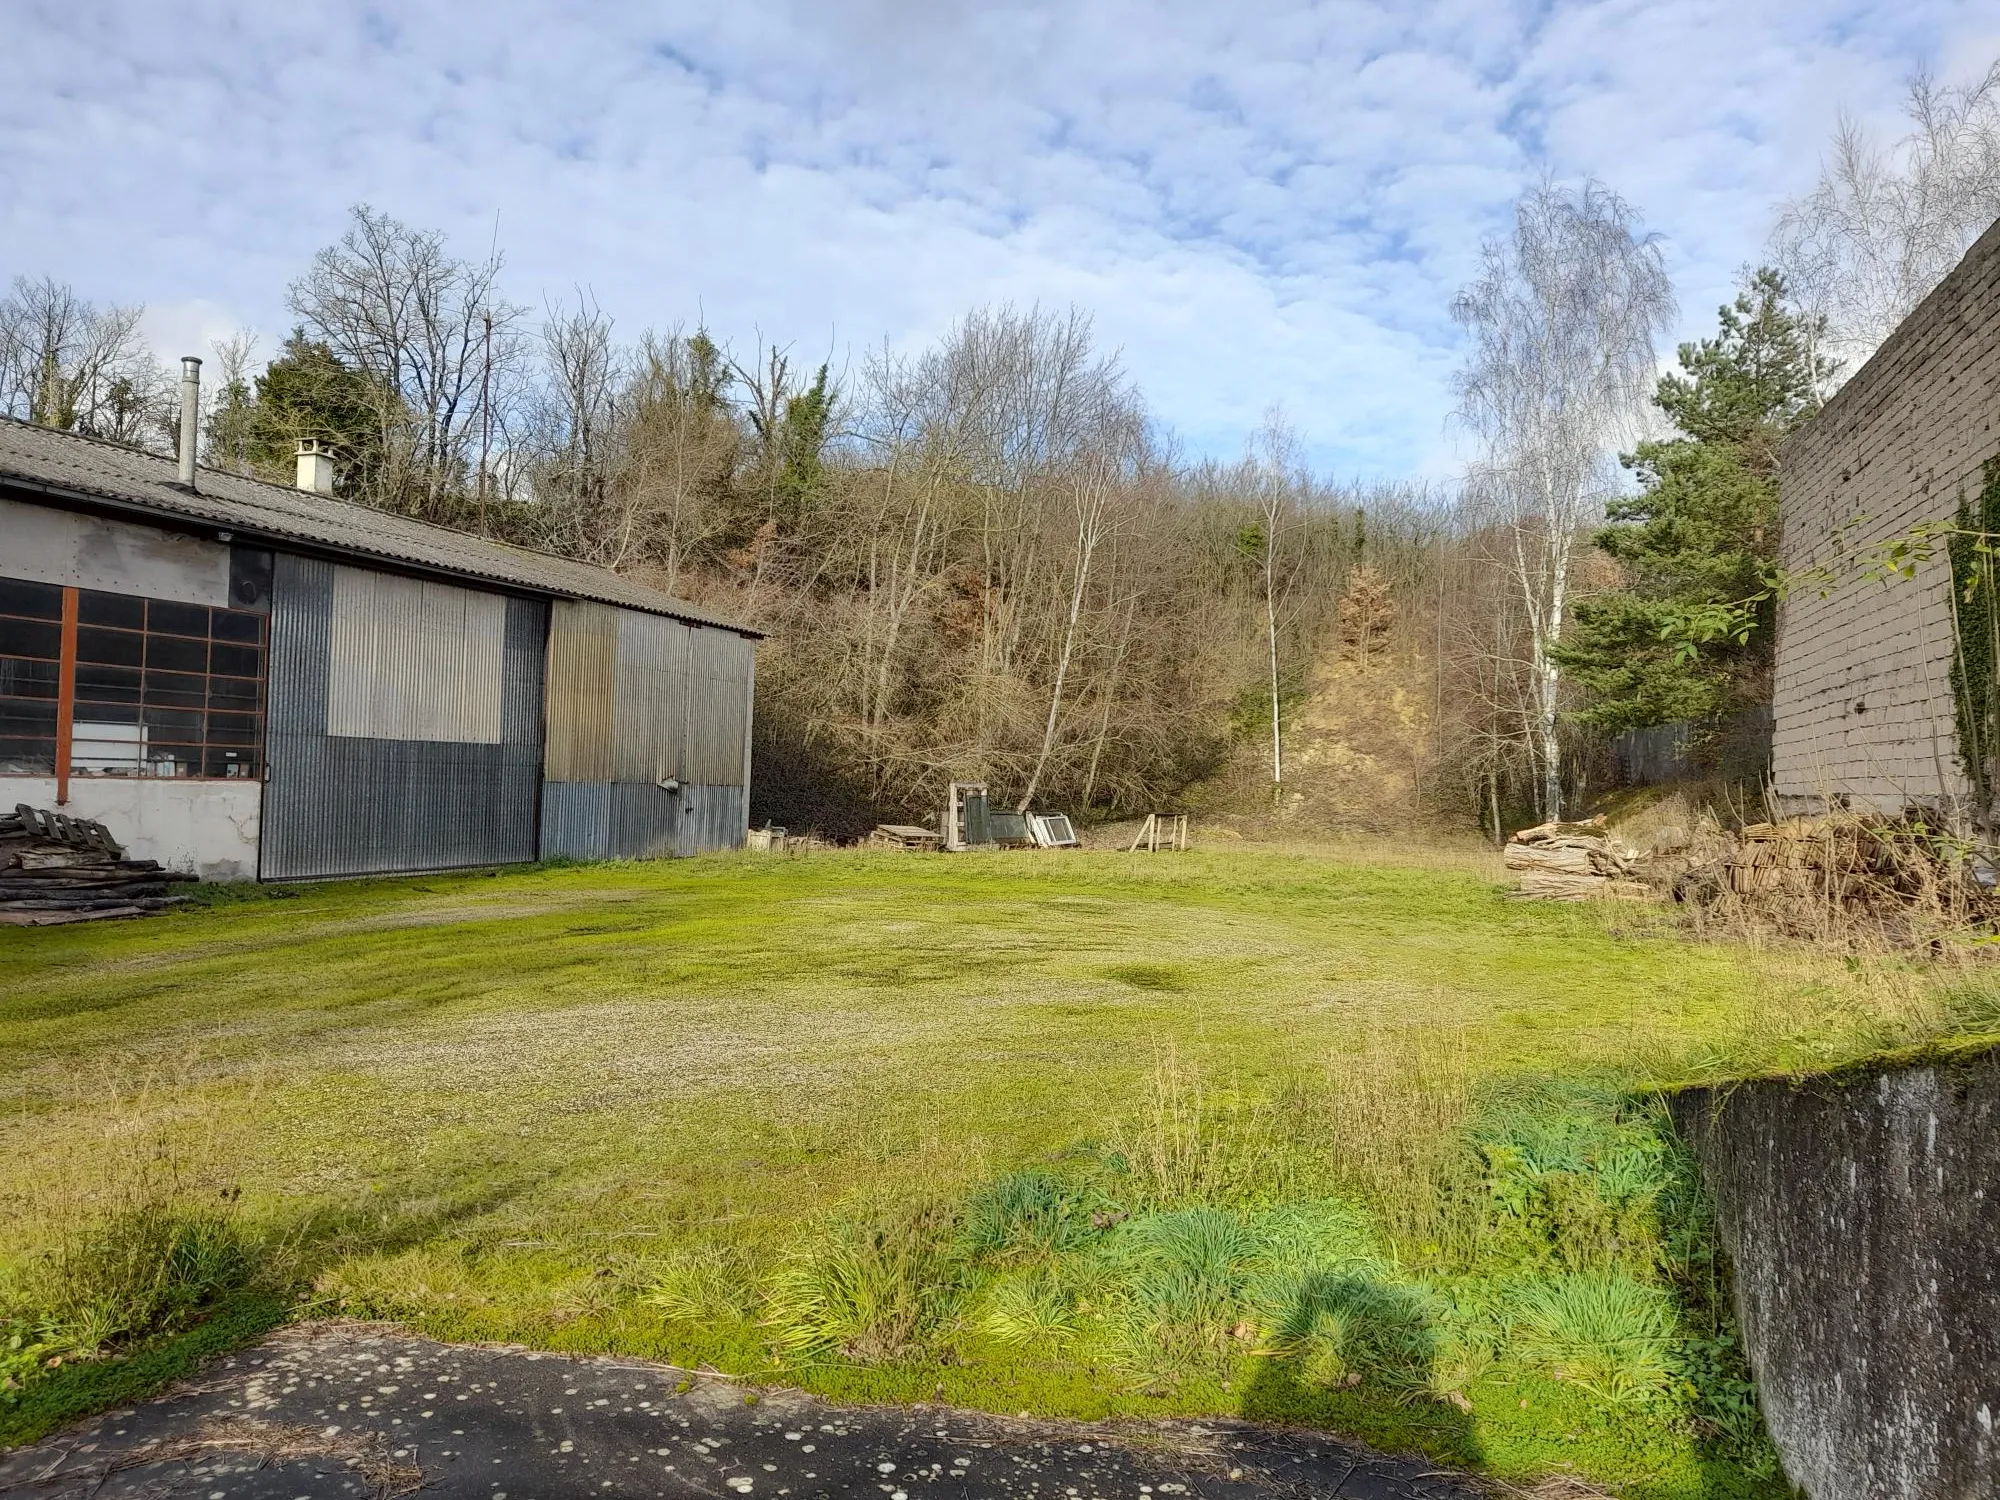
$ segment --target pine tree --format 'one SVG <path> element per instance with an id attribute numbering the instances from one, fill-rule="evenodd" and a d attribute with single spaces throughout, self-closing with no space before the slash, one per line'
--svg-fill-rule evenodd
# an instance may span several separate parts
<path id="1" fill-rule="evenodd" d="M 1816 412 L 1827 365 L 1813 354 L 1817 327 L 1789 306 L 1783 278 L 1769 268 L 1756 271 L 1733 304 L 1720 308 L 1717 336 L 1679 348 L 1679 371 L 1661 377 L 1653 400 L 1679 431 L 1675 437 L 1642 443 L 1621 461 L 1640 479 L 1638 493 L 1612 501 L 1594 544 L 1622 566 L 1624 585 L 1580 604 L 1571 628 L 1550 654 L 1591 696 L 1576 720 L 1612 730 L 1685 720 L 1708 721 L 1768 699 L 1774 604 L 1761 602 L 1748 640 L 1704 643 L 1692 659 L 1661 634 L 1686 605 L 1744 601 L 1764 590 L 1763 578 L 1775 565 L 1778 534 L 1778 457 L 1785 436 Z"/>
<path id="2" fill-rule="evenodd" d="M 249 410 L 223 413 L 243 429 L 240 452 L 256 473 L 279 482 L 292 481 L 298 442 L 305 438 L 328 445 L 336 458 L 337 493 L 356 497 L 369 493 L 367 480 L 382 462 L 381 401 L 366 376 L 346 365 L 326 343 L 308 339 L 302 330 L 295 330 L 281 353 L 255 381 L 254 397 L 233 396 Z"/>
<path id="3" fill-rule="evenodd" d="M 1386 640 L 1394 618 L 1394 602 L 1388 585 L 1379 570 L 1370 564 L 1363 564 L 1354 571 L 1338 603 L 1339 629 L 1343 655 L 1366 666 Z"/>

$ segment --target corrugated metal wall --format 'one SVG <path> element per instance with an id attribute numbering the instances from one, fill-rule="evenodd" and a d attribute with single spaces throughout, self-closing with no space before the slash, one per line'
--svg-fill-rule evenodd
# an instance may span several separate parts
<path id="1" fill-rule="evenodd" d="M 691 854 L 741 845 L 747 825 L 748 743 L 755 644 L 733 633 L 590 603 L 557 602 L 550 623 L 547 757 L 541 846 L 544 857 L 604 858 Z"/>
<path id="2" fill-rule="evenodd" d="M 336 565 L 332 588 L 328 732 L 339 737 L 500 744 L 506 596 Z"/>
<path id="3" fill-rule="evenodd" d="M 553 605 L 548 646 L 548 693 L 545 775 L 553 782 L 609 782 L 612 769 L 612 724 L 617 611 L 606 606 L 560 601 Z"/>
<path id="4" fill-rule="evenodd" d="M 535 859 L 548 607 L 540 602 L 430 584 L 371 591 L 372 606 L 388 618 L 372 632 L 371 660 L 375 674 L 410 670 L 397 640 L 420 642 L 425 671 L 437 679 L 411 701 L 407 687 L 360 693 L 350 678 L 347 702 L 369 704 L 370 719 L 343 709 L 342 733 L 332 732 L 336 575 L 363 571 L 281 554 L 275 564 L 267 737 L 269 764 L 263 811 L 260 876 L 280 879 L 458 867 Z M 503 620 L 497 689 L 497 742 L 355 734 L 355 728 L 397 728 L 424 734 L 483 730 L 491 681 L 492 641 L 475 637 L 464 623 Z M 455 602 L 435 591 L 471 596 Z M 356 665 L 343 654 L 343 674 Z M 454 611 L 461 624 L 445 630 Z"/>

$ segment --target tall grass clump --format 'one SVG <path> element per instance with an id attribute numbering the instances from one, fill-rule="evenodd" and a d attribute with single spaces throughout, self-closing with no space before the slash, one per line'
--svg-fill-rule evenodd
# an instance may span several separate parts
<path id="1" fill-rule="evenodd" d="M 60 1222 L 54 1244 L 0 1279 L 0 1384 L 9 1390 L 62 1363 L 119 1354 L 150 1340 L 184 1331 L 249 1282 L 259 1266 L 254 1248 L 236 1220 L 234 1189 L 204 1199 L 169 1184 L 134 1194 L 115 1207 Z"/>
<path id="2" fill-rule="evenodd" d="M 1330 1181 L 1323 1142 L 1309 1116 L 1312 1104 L 1297 1088 L 1281 1091 L 1276 1097 L 1245 1099 L 1234 1089 L 1219 1088 L 1169 1043 L 1157 1051 L 1146 1097 L 1136 1117 L 1117 1121 L 1111 1138 L 1112 1164 L 1125 1177 L 1121 1188 L 1131 1207 L 1161 1210 L 1215 1203 L 1267 1205 L 1316 1196 Z"/>
<path id="3" fill-rule="evenodd" d="M 0 1372 L 10 1389 L 64 1363 L 120 1355 L 144 1343 L 185 1331 L 265 1271 L 271 1247 L 247 1231 L 238 1216 L 239 1188 L 200 1164 L 217 1155 L 201 1107 L 183 1102 L 184 1078 L 109 1070 L 70 1078 L 67 1085 L 106 1116 L 96 1137 L 65 1153 L 51 1153 L 31 1186 L 7 1203 L 6 1238 L 24 1246 L 0 1261 Z"/>
<path id="4" fill-rule="evenodd" d="M 1675 1180 L 1671 1127 L 1655 1109 L 1632 1104 L 1613 1086 L 1570 1081 L 1519 1085 L 1497 1091 L 1466 1129 L 1480 1165 L 1482 1214 L 1474 1226 L 1470 1261 L 1538 1272 L 1623 1268 L 1642 1276 L 1666 1269 L 1667 1242 L 1659 1201 Z"/>
<path id="5" fill-rule="evenodd" d="M 655 1269 L 640 1302 L 661 1312 L 670 1321 L 733 1329 L 755 1319 L 759 1293 L 755 1274 L 746 1257 L 733 1248 L 707 1245 L 683 1248 L 666 1256 Z"/>
<path id="6" fill-rule="evenodd" d="M 1066 1180 L 1047 1170 L 1026 1170 L 1003 1175 L 977 1188 L 965 1204 L 959 1234 L 960 1251 L 973 1258 L 1013 1259 L 1056 1255 L 1078 1248 L 1106 1225 L 1108 1215 L 1116 1211 L 1110 1201 L 1094 1184 Z"/>
<path id="7" fill-rule="evenodd" d="M 1641 1284 L 1625 1273 L 1612 1271 L 1561 1275 L 1524 1284 L 1514 1296 L 1512 1346 L 1527 1361 L 1611 1404 L 1624 1405 L 1664 1392 L 1670 1378 L 1676 1319 L 1672 1301 L 1664 1290 Z"/>
<path id="8" fill-rule="evenodd" d="M 764 1321 L 772 1343 L 788 1356 L 808 1359 L 835 1354 L 867 1364 L 916 1355 L 937 1338 L 954 1315 L 963 1287 L 963 1261 L 952 1253 L 957 1227 L 951 1205 L 933 1201 L 886 1214 L 842 1218 L 827 1224 L 789 1254 L 768 1281 L 763 1301 Z"/>
<path id="9" fill-rule="evenodd" d="M 1463 1221 L 1454 1219 L 1454 1209 L 1465 1197 L 1470 1161 L 1463 1132 L 1472 1108 L 1471 1072 L 1464 1030 L 1449 1025 L 1370 1026 L 1358 1031 L 1352 1046 L 1328 1058 L 1314 1103 L 1329 1165 L 1341 1184 L 1369 1205 L 1404 1254 L 1431 1260 L 1467 1246 L 1446 1244 Z"/>
<path id="10" fill-rule="evenodd" d="M 1226 1380 L 1234 1358 L 1256 1331 L 1243 1319 L 1247 1289 L 1259 1260 L 1260 1242 L 1238 1215 L 1216 1208 L 1191 1208 L 1143 1216 L 1121 1231 L 1115 1248 L 1120 1272 L 1114 1303 L 1114 1361 L 1146 1385 L 1169 1385 L 1195 1374 Z"/>

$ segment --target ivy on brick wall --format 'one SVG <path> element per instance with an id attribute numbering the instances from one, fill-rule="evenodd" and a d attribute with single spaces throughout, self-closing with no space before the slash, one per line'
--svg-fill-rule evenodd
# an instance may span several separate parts
<path id="1" fill-rule="evenodd" d="M 1996 550 L 2000 550 L 2000 456 L 1984 464 L 1982 490 L 1970 500 L 1961 492 L 1955 529 L 1947 545 L 1954 587 L 1952 593 L 1955 646 L 1951 677 L 1956 712 L 1960 761 L 1984 816 L 1993 815 L 1997 754 L 2000 750 L 2000 625 L 2000 566 L 1996 566 Z"/>

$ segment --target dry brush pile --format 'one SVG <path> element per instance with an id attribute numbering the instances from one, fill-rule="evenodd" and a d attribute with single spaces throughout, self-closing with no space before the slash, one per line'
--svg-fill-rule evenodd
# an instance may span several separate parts
<path id="1" fill-rule="evenodd" d="M 1844 811 L 1825 816 L 1750 824 L 1732 833 L 1708 823 L 1665 870 L 1675 899 L 1699 909 L 1708 922 L 1840 946 L 1934 949 L 1952 941 L 1989 936 L 2000 922 L 2000 892 L 1996 892 L 1994 863 L 1972 842 L 1915 813 L 1899 817 Z"/>

